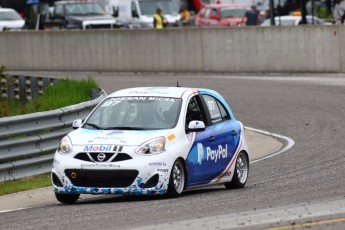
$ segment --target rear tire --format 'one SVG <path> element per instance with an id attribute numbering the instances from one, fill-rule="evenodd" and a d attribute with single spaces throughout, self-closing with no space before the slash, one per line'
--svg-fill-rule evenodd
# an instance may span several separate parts
<path id="1" fill-rule="evenodd" d="M 245 185 L 248 177 L 249 171 L 249 160 L 248 156 L 246 152 L 240 152 L 238 156 L 237 156 L 235 168 L 233 177 L 231 182 L 227 183 L 224 184 L 227 189 L 234 189 L 243 188 Z"/>
<path id="2" fill-rule="evenodd" d="M 60 202 L 66 204 L 75 204 L 76 202 L 79 198 L 80 194 L 65 194 L 55 193 L 56 199 Z"/>
<path id="3" fill-rule="evenodd" d="M 166 195 L 169 197 L 173 197 L 173 198 L 177 197 L 181 195 L 184 189 L 185 185 L 185 169 L 182 160 L 178 159 L 174 162 L 172 169 L 171 170 L 171 171 L 167 193 Z"/>

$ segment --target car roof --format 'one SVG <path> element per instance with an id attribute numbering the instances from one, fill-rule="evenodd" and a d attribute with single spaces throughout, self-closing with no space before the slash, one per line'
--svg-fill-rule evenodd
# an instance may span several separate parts
<path id="1" fill-rule="evenodd" d="M 168 97 L 181 98 L 185 92 L 190 91 L 190 93 L 196 93 L 197 89 L 192 88 L 180 87 L 139 87 L 137 88 L 133 88 L 123 89 L 115 92 L 109 95 L 109 97 L 126 96 L 149 96 L 164 97 Z"/>
<path id="2" fill-rule="evenodd" d="M 16 11 L 10 8 L 1 8 L 0 6 L 0 12 L 16 12 Z"/>
<path id="3" fill-rule="evenodd" d="M 215 3 L 211 4 L 205 5 L 205 8 L 246 8 L 251 6 L 250 4 L 240 3 L 233 4 L 227 3 L 222 4 L 220 3 Z"/>
<path id="4" fill-rule="evenodd" d="M 302 16 L 284 15 L 286 16 L 280 16 L 280 19 L 283 20 L 297 20 L 302 18 Z M 310 18 L 313 16 L 309 15 L 306 15 L 306 18 Z M 279 19 L 279 16 L 276 16 L 275 19 Z M 316 18 L 315 15 L 314 18 Z"/>
<path id="5" fill-rule="evenodd" d="M 72 4 L 81 3 L 79 4 L 88 3 L 96 3 L 95 1 L 91 0 L 80 1 L 76 0 L 68 1 L 64 0 L 62 1 L 57 1 L 53 4 Z"/>

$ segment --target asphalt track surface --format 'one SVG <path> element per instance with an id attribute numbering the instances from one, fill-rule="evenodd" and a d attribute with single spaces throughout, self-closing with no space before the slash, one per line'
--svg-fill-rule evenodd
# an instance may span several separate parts
<path id="1" fill-rule="evenodd" d="M 281 227 L 275 229 L 345 229 L 345 185 L 344 181 L 345 169 L 345 152 L 344 148 L 345 128 L 345 77 L 341 75 L 323 75 L 283 76 L 279 75 L 241 76 L 194 74 L 139 74 L 77 73 L 71 74 L 49 73 L 52 76 L 84 76 L 90 74 L 99 82 L 102 88 L 109 92 L 128 87 L 143 86 L 175 86 L 177 80 L 181 86 L 212 88 L 221 93 L 231 106 L 237 119 L 242 121 L 247 126 L 290 137 L 295 141 L 294 147 L 279 155 L 251 164 L 249 179 L 245 188 L 237 190 L 225 190 L 223 186 L 218 186 L 185 192 L 182 197 L 175 199 L 165 199 L 156 197 L 109 196 L 80 201 L 77 205 L 62 205 L 58 204 L 4 213 L 0 213 L 0 229 L 136 229 L 257 229 Z M 47 73 L 32 73 L 33 76 L 47 76 Z"/>

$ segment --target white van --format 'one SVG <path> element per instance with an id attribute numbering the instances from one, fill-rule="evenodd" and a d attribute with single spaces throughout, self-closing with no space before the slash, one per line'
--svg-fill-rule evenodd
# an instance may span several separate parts
<path id="1" fill-rule="evenodd" d="M 177 26 L 180 18 L 176 4 L 174 0 L 102 0 L 107 2 L 105 2 L 105 9 L 125 25 L 126 25 L 130 28 L 153 28 L 153 16 L 158 8 L 162 9 L 163 14 L 168 21 L 170 26 Z"/>

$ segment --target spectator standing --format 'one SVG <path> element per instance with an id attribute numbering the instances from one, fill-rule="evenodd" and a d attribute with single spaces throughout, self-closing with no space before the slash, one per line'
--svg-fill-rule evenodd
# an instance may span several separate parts
<path id="1" fill-rule="evenodd" d="M 258 25 L 258 20 L 259 14 L 258 10 L 257 10 L 255 5 L 253 5 L 250 10 L 248 10 L 245 14 L 246 22 L 246 26 L 251 26 Z"/>
<path id="2" fill-rule="evenodd" d="M 154 28 L 158 29 L 162 29 L 167 26 L 168 22 L 166 18 L 162 15 L 162 10 L 159 8 L 157 8 L 156 13 L 154 15 L 154 19 L 153 24 Z"/>
<path id="3" fill-rule="evenodd" d="M 190 17 L 191 17 L 190 13 L 185 5 L 182 5 L 179 12 L 181 18 L 180 21 L 181 22 L 183 26 L 189 26 L 190 24 Z"/>
<path id="4" fill-rule="evenodd" d="M 336 0 L 333 12 L 333 16 L 335 24 L 342 24 L 344 23 L 345 15 L 345 2 L 344 0 L 338 1 L 340 0 Z"/>

